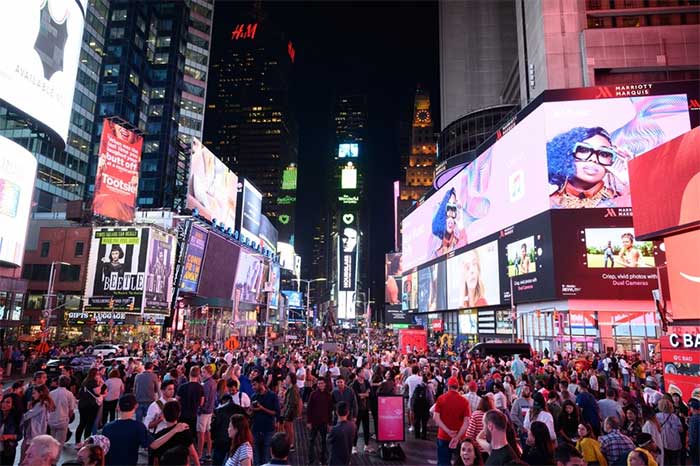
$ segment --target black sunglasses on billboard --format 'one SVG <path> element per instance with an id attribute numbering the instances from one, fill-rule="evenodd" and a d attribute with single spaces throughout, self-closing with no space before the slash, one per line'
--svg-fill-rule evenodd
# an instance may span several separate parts
<path id="1" fill-rule="evenodd" d="M 616 151 L 611 147 L 604 147 L 596 148 L 584 142 L 577 142 L 574 146 L 572 154 L 577 161 L 590 161 L 595 156 L 596 163 L 603 166 L 612 166 L 616 156 Z"/>

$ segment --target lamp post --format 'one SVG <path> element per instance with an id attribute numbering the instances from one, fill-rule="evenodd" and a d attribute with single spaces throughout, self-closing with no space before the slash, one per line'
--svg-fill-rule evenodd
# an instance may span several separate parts
<path id="1" fill-rule="evenodd" d="M 326 281 L 326 278 L 305 279 L 297 278 L 291 279 L 300 283 L 306 283 L 307 289 L 307 298 L 306 315 L 305 319 L 306 323 L 306 346 L 310 345 L 309 344 L 309 336 L 308 332 L 309 326 L 310 300 L 310 284 L 316 282 Z"/>
<path id="2" fill-rule="evenodd" d="M 55 265 L 70 265 L 69 263 L 61 261 L 52 261 L 50 269 L 50 273 L 48 286 L 47 293 L 45 296 L 45 306 L 44 310 L 42 314 L 45 322 L 45 328 L 42 328 L 42 342 L 45 342 L 47 338 L 47 330 L 50 322 L 50 318 L 52 314 L 52 306 L 51 299 L 54 295 L 55 275 Z"/>

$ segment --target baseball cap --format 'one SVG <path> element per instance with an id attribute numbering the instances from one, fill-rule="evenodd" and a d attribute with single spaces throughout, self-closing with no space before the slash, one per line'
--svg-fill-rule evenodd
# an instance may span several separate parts
<path id="1" fill-rule="evenodd" d="M 448 379 L 448 383 L 447 384 L 448 386 L 459 387 L 459 382 L 457 378 L 453 376 Z"/>
<path id="2" fill-rule="evenodd" d="M 478 386 L 476 382 L 473 381 L 469 383 L 468 387 L 470 391 L 476 391 L 478 388 Z"/>

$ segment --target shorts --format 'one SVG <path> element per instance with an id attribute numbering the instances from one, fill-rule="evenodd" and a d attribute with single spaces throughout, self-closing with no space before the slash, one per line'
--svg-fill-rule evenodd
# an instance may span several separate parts
<path id="1" fill-rule="evenodd" d="M 210 431 L 211 422 L 213 414 L 199 414 L 197 417 L 197 432 L 206 432 Z"/>

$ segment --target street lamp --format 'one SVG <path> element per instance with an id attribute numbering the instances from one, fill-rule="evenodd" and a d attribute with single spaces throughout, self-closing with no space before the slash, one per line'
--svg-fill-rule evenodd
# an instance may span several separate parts
<path id="1" fill-rule="evenodd" d="M 306 283 L 307 289 L 307 298 L 306 315 L 305 319 L 306 323 L 306 345 L 308 348 L 309 342 L 309 332 L 308 334 L 309 324 L 310 302 L 310 283 L 326 281 L 328 280 L 325 278 L 305 279 L 297 278 L 293 278 L 292 281 L 296 281 L 300 283 Z"/>
<path id="2" fill-rule="evenodd" d="M 47 294 L 45 298 L 45 308 L 42 314 L 45 321 L 45 327 L 47 328 L 42 328 L 42 342 L 46 342 L 46 331 L 48 328 L 52 312 L 51 299 L 54 295 L 55 273 L 55 265 L 70 265 L 69 263 L 61 261 L 52 261 L 50 269 L 50 273 Z"/>

